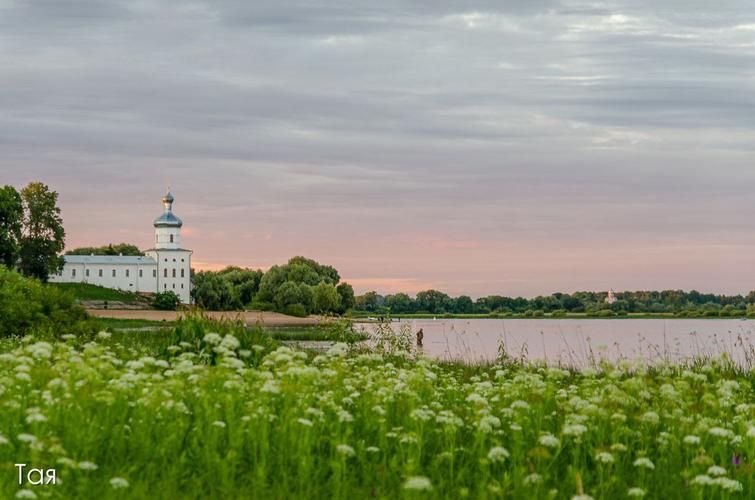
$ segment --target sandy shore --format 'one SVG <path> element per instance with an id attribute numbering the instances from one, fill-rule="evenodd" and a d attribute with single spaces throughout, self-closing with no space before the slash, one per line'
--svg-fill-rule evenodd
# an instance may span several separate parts
<path id="1" fill-rule="evenodd" d="M 212 311 L 204 314 L 216 319 L 241 319 L 249 325 L 259 324 L 269 326 L 303 326 L 316 325 L 322 322 L 322 318 L 318 316 L 310 316 L 303 318 L 295 317 L 273 312 L 265 311 L 228 312 Z M 139 310 L 86 309 L 89 314 L 96 317 L 126 319 L 139 319 L 161 321 L 175 321 L 184 313 L 173 311 Z"/>

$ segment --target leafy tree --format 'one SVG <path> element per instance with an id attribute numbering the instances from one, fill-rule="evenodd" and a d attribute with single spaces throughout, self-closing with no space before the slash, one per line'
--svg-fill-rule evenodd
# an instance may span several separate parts
<path id="1" fill-rule="evenodd" d="M 340 305 L 340 296 L 335 286 L 324 281 L 323 281 L 312 288 L 313 295 L 312 310 L 318 313 L 323 313 L 332 312 L 338 310 Z"/>
<path id="2" fill-rule="evenodd" d="M 474 303 L 469 296 L 462 295 L 457 298 L 453 301 L 453 312 L 461 314 L 468 314 L 474 312 Z"/>
<path id="3" fill-rule="evenodd" d="M 308 287 L 308 285 L 304 285 L 291 281 L 285 281 L 278 289 L 275 294 L 274 301 L 278 308 L 282 310 L 293 304 L 299 304 L 303 306 L 307 309 L 305 302 L 311 303 L 312 297 Z M 307 293 L 305 290 L 309 290 L 309 296 Z"/>
<path id="4" fill-rule="evenodd" d="M 369 312 L 375 312 L 381 307 L 383 302 L 383 298 L 374 291 L 370 291 L 360 296 L 356 297 L 355 302 L 358 309 Z"/>
<path id="5" fill-rule="evenodd" d="M 38 280 L 24 277 L 17 272 L 0 266 L 0 327 L 0 337 L 19 336 L 34 332 L 55 334 L 66 333 L 93 334 L 95 325 L 87 319 L 87 315 L 84 309 L 76 304 L 72 294 L 62 291 L 56 287 L 42 285 Z"/>
<path id="6" fill-rule="evenodd" d="M 66 255 L 109 255 L 114 256 L 118 255 L 131 256 L 140 256 L 144 255 L 136 245 L 125 243 L 120 243 L 118 244 L 113 244 L 97 247 L 80 247 L 72 250 L 66 251 Z"/>
<path id="7" fill-rule="evenodd" d="M 343 313 L 355 307 L 355 296 L 353 287 L 349 284 L 344 282 L 337 285 L 336 289 L 339 295 L 340 299 L 340 304 L 338 312 Z"/>
<path id="8" fill-rule="evenodd" d="M 7 268 L 15 268 L 20 254 L 20 247 L 22 234 L 23 212 L 23 205 L 21 196 L 14 187 L 6 185 L 0 191 L 0 264 L 4 264 Z"/>
<path id="9" fill-rule="evenodd" d="M 263 274 L 262 271 L 242 268 L 233 266 L 230 266 L 219 272 L 222 277 L 231 283 L 234 288 L 237 298 L 243 307 L 251 303 L 255 295 L 258 291 Z"/>
<path id="10" fill-rule="evenodd" d="M 155 309 L 162 310 L 176 310 L 178 306 L 181 302 L 180 297 L 176 293 L 172 291 L 168 291 L 160 292 L 156 293 L 153 298 L 152 304 Z"/>
<path id="11" fill-rule="evenodd" d="M 407 293 L 396 293 L 396 294 L 385 296 L 385 304 L 389 309 L 392 314 L 403 314 L 412 312 L 414 305 L 413 299 Z"/>
<path id="12" fill-rule="evenodd" d="M 424 311 L 434 314 L 439 313 L 443 313 L 447 311 L 451 302 L 450 297 L 445 293 L 435 290 L 429 290 L 417 293 L 415 301 L 416 307 L 419 311 Z"/>
<path id="13" fill-rule="evenodd" d="M 38 278 L 46 282 L 50 274 L 56 273 L 63 267 L 63 259 L 58 256 L 64 247 L 65 234 L 59 209 L 57 205 L 58 193 L 50 190 L 46 185 L 34 181 L 21 190 L 21 195 L 25 210 L 23 235 L 21 241 L 21 271 L 26 275 Z"/>
<path id="14" fill-rule="evenodd" d="M 208 271 L 196 273 L 193 278 L 193 286 L 191 291 L 191 295 L 196 305 L 208 310 L 231 310 L 240 308 L 241 304 L 232 282 L 226 279 L 219 273 Z"/>
<path id="15" fill-rule="evenodd" d="M 262 276 L 259 287 L 258 296 L 258 300 L 266 302 L 274 302 L 278 289 L 287 281 L 288 269 L 284 266 L 274 265 Z"/>

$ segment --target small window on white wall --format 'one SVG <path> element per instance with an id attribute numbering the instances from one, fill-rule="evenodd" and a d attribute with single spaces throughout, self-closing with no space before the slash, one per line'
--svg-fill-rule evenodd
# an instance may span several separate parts
<path id="1" fill-rule="evenodd" d="M 172 277 L 175 278 L 176 276 L 176 269 L 173 269 L 172 272 Z"/>
<path id="2" fill-rule="evenodd" d="M 112 271 L 112 277 L 116 277 L 116 271 L 114 268 Z"/>
<path id="3" fill-rule="evenodd" d="M 74 277 L 76 276 L 76 269 L 72 269 L 72 273 L 71 276 Z"/>
<path id="4" fill-rule="evenodd" d="M 139 272 L 139 276 L 140 278 L 143 277 L 143 270 L 140 269 Z"/>
<path id="5" fill-rule="evenodd" d="M 167 268 L 165 269 L 164 270 L 164 277 L 167 278 L 168 276 L 168 272 Z"/>
<path id="6" fill-rule="evenodd" d="M 125 277 L 129 277 L 130 275 L 130 270 L 126 269 L 125 272 Z"/>
<path id="7" fill-rule="evenodd" d="M 181 278 L 184 278 L 185 276 L 185 269 L 181 269 L 181 273 L 180 271 Z"/>
<path id="8" fill-rule="evenodd" d="M 153 278 L 156 278 L 157 274 L 157 270 L 155 269 L 153 269 L 153 274 L 152 272 Z"/>
<path id="9" fill-rule="evenodd" d="M 170 243 L 173 243 L 174 241 L 174 236 L 172 233 L 170 236 Z"/>
<path id="10" fill-rule="evenodd" d="M 103 270 L 101 269 L 98 270 L 98 275 L 99 277 L 103 277 Z"/>
<path id="11" fill-rule="evenodd" d="M 87 269 L 85 271 L 85 276 L 88 277 L 89 277 L 90 273 L 90 271 L 91 270 Z"/>

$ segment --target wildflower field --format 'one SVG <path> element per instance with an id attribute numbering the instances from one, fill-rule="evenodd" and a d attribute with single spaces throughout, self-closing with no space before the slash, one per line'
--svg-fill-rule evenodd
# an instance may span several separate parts
<path id="1" fill-rule="evenodd" d="M 381 341 L 370 350 L 337 342 L 324 353 L 306 352 L 279 345 L 262 331 L 190 317 L 153 342 L 137 342 L 105 331 L 91 338 L 30 336 L 0 341 L 0 498 L 234 498 L 640 498 L 752 498 L 755 485 L 751 461 L 755 458 L 755 406 L 752 374 L 720 360 L 685 366 L 605 366 L 579 372 L 509 363 L 469 366 L 416 357 L 406 345 Z M 18 485 L 16 462 L 56 470 L 57 485 Z"/>

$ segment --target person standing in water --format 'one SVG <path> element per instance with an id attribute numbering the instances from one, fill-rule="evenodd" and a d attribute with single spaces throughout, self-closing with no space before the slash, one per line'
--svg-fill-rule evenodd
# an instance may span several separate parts
<path id="1" fill-rule="evenodd" d="M 417 347 L 420 347 L 420 349 L 423 345 L 423 339 L 424 335 L 423 330 L 421 327 L 416 334 L 417 343 Z"/>

